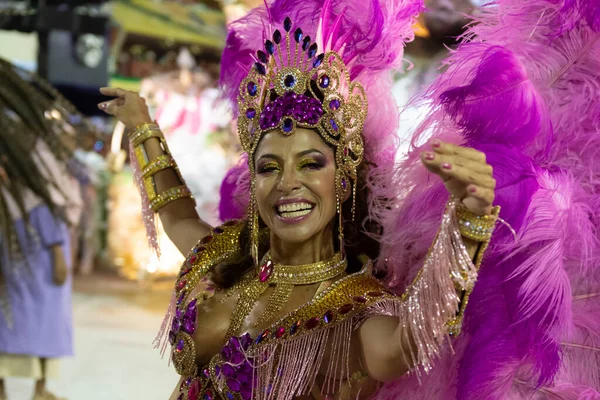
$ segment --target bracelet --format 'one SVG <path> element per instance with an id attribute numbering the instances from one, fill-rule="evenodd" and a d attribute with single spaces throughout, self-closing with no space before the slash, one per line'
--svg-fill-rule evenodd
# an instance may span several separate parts
<path id="1" fill-rule="evenodd" d="M 154 123 L 150 124 L 144 124 L 140 126 L 135 128 L 128 136 L 132 144 L 132 146 L 136 147 L 140 145 L 144 142 L 151 138 L 158 138 L 162 142 L 164 142 L 164 137 L 158 125 Z"/>
<path id="2" fill-rule="evenodd" d="M 178 186 L 169 189 L 161 193 L 153 199 L 150 200 L 150 207 L 152 211 L 157 212 L 169 203 L 178 199 L 188 197 L 193 199 L 191 192 L 187 186 Z"/>
<path id="3" fill-rule="evenodd" d="M 159 156 L 151 161 L 143 168 L 142 172 L 142 178 L 147 178 L 152 176 L 158 172 L 165 169 L 170 168 L 177 168 L 177 164 L 171 155 L 167 153 Z"/>
<path id="4" fill-rule="evenodd" d="M 456 216 L 458 220 L 459 230 L 462 236 L 471 240 L 478 242 L 486 242 L 490 240 L 496 223 L 498 218 L 500 207 L 498 206 L 493 207 L 492 211 L 492 215 L 477 215 L 468 210 L 466 206 L 459 202 L 456 202 Z"/>

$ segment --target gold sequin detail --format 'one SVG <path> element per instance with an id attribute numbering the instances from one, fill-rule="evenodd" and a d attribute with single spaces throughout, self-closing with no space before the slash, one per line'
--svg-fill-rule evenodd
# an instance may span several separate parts
<path id="1" fill-rule="evenodd" d="M 458 220 L 459 228 L 461 235 L 474 241 L 481 242 L 489 241 L 492 235 L 495 226 L 498 219 L 499 207 L 494 207 L 492 211 L 492 215 L 477 215 L 469 211 L 469 209 L 461 203 L 459 201 L 456 205 L 456 215 Z"/>

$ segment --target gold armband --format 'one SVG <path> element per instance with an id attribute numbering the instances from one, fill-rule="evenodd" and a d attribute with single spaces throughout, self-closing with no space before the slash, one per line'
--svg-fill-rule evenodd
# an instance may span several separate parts
<path id="1" fill-rule="evenodd" d="M 496 223 L 498 218 L 500 207 L 497 206 L 492 208 L 492 215 L 477 215 L 468 210 L 468 208 L 458 201 L 456 204 L 456 216 L 458 221 L 460 233 L 464 237 L 477 242 L 486 242 L 490 240 Z"/>
<path id="2" fill-rule="evenodd" d="M 163 207 L 169 203 L 178 199 L 186 197 L 194 199 L 182 176 L 170 152 L 163 134 L 156 123 L 145 123 L 138 126 L 128 134 L 134 154 L 140 169 L 143 187 L 139 190 L 144 190 L 147 194 L 149 205 L 153 212 L 157 212 Z M 157 193 L 156 186 L 154 182 L 154 175 L 158 172 L 169 168 L 174 169 L 182 185 L 170 188 L 161 193 Z M 164 153 L 156 158 L 149 160 L 143 144 L 151 138 L 155 138 L 159 140 Z"/>

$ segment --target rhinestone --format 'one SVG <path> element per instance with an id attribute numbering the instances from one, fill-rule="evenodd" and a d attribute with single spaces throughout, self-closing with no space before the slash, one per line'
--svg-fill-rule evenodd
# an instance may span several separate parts
<path id="1" fill-rule="evenodd" d="M 322 63 L 324 58 L 324 54 L 320 54 L 313 62 L 313 67 L 315 68 L 319 67 Z"/>
<path id="2" fill-rule="evenodd" d="M 329 104 L 329 108 L 332 110 L 338 110 L 340 107 L 340 103 L 338 99 L 332 99 Z"/>
<path id="3" fill-rule="evenodd" d="M 266 282 L 269 278 L 273 272 L 273 265 L 272 261 L 268 260 L 261 267 L 259 273 L 259 280 L 262 282 Z"/>
<path id="4" fill-rule="evenodd" d="M 327 311 L 324 315 L 323 319 L 326 324 L 327 324 L 332 321 L 333 317 L 333 312 L 331 311 Z"/>
<path id="5" fill-rule="evenodd" d="M 216 234 L 220 234 L 224 232 L 224 230 L 222 228 L 218 227 L 217 227 L 212 231 Z"/>
<path id="6" fill-rule="evenodd" d="M 257 53 L 257 57 L 259 60 L 261 62 L 265 64 L 267 63 L 268 59 L 266 53 L 261 50 L 258 50 Z"/>
<path id="7" fill-rule="evenodd" d="M 298 43 L 302 40 L 303 34 L 302 30 L 299 28 L 297 28 L 294 33 L 294 38 L 297 43 Z"/>
<path id="8" fill-rule="evenodd" d="M 194 255 L 192 256 L 188 259 L 188 263 L 190 264 L 194 264 L 197 261 L 198 257 Z"/>
<path id="9" fill-rule="evenodd" d="M 347 188 L 347 182 L 345 178 L 342 178 L 341 183 L 344 190 L 348 189 Z"/>
<path id="10" fill-rule="evenodd" d="M 358 303 L 366 303 L 368 299 L 363 296 L 356 296 L 352 298 L 354 299 L 353 300 Z"/>
<path id="11" fill-rule="evenodd" d="M 273 34 L 273 42 L 274 40 L 275 44 L 279 44 L 280 43 L 282 38 L 281 33 L 279 30 L 276 30 Z"/>
<path id="12" fill-rule="evenodd" d="M 256 62 L 255 65 L 255 67 L 258 73 L 262 75 L 266 75 L 266 69 L 264 65 L 258 62 Z"/>
<path id="13" fill-rule="evenodd" d="M 308 49 L 310 44 L 311 40 L 310 36 L 306 36 L 303 41 L 302 46 L 302 50 L 305 51 Z"/>
<path id="14" fill-rule="evenodd" d="M 181 291 L 185 286 L 187 282 L 185 281 L 187 280 L 183 280 L 179 282 L 178 282 L 176 287 L 177 291 Z"/>
<path id="15" fill-rule="evenodd" d="M 288 17 L 286 17 L 284 21 L 284 28 L 286 32 L 288 32 L 290 31 L 292 26 L 292 22 L 290 18 Z"/>
<path id="16" fill-rule="evenodd" d="M 252 119 L 255 118 L 256 114 L 256 110 L 253 108 L 248 108 L 246 111 L 246 116 L 248 119 Z"/>
<path id="17" fill-rule="evenodd" d="M 212 235 L 207 235 L 209 236 L 205 236 L 201 241 L 202 244 L 206 244 L 210 242 L 213 238 Z"/>
<path id="18" fill-rule="evenodd" d="M 286 118 L 283 123 L 283 128 L 284 132 L 288 133 L 292 131 L 293 127 L 293 122 L 290 118 Z"/>
<path id="19" fill-rule="evenodd" d="M 279 327 L 276 332 L 275 331 L 274 337 L 278 339 L 282 337 L 285 333 L 285 328 L 283 327 Z"/>
<path id="20" fill-rule="evenodd" d="M 309 48 L 308 52 L 307 54 L 309 58 L 313 58 L 315 55 L 317 51 L 318 47 L 316 43 L 313 43 Z"/>
<path id="21" fill-rule="evenodd" d="M 274 44 L 270 40 L 266 40 L 265 45 L 265 50 L 266 50 L 268 54 L 273 55 L 274 53 Z"/>
<path id="22" fill-rule="evenodd" d="M 292 75 L 287 75 L 284 79 L 284 85 L 288 88 L 292 88 L 294 87 L 296 82 L 296 78 Z"/>
<path id="23" fill-rule="evenodd" d="M 301 320 L 298 320 L 291 326 L 290 331 L 290 335 L 294 335 L 297 332 L 298 328 L 302 325 Z"/>
<path id="24" fill-rule="evenodd" d="M 319 86 L 322 88 L 327 88 L 329 85 L 330 81 L 328 76 L 326 75 L 324 75 L 320 77 L 319 82 Z"/>
<path id="25" fill-rule="evenodd" d="M 249 82 L 247 85 L 247 90 L 249 95 L 251 96 L 255 96 L 257 93 L 258 88 L 255 82 Z"/>
<path id="26" fill-rule="evenodd" d="M 314 317 L 307 321 L 305 325 L 305 328 L 309 330 L 312 329 L 316 328 L 319 324 L 320 320 L 316 317 Z"/>
<path id="27" fill-rule="evenodd" d="M 334 119 L 330 119 L 330 123 L 332 127 L 336 132 L 338 131 L 338 127 L 337 124 Z"/>
<path id="28" fill-rule="evenodd" d="M 179 339 L 178 343 L 177 344 L 176 351 L 179 353 L 184 349 L 185 343 L 183 339 Z"/>

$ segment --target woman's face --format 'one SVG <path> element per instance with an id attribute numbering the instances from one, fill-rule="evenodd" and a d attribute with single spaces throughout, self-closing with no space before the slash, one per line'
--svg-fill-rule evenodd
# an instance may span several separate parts
<path id="1" fill-rule="evenodd" d="M 335 174 L 336 168 L 333 150 L 314 131 L 298 127 L 293 135 L 285 136 L 277 132 L 267 133 L 262 139 L 255 153 L 256 191 L 256 199 L 261 218 L 275 236 L 285 243 L 299 243 L 321 238 L 321 234 L 331 229 L 336 210 Z"/>

